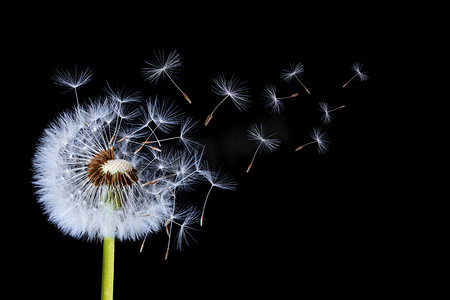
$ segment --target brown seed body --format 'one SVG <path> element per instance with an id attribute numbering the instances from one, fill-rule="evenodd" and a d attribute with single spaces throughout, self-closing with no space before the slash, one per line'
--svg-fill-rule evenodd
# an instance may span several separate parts
<path id="1" fill-rule="evenodd" d="M 116 172 L 112 174 L 109 172 L 105 172 L 102 167 L 109 161 L 114 159 L 114 147 L 113 147 L 106 150 L 102 150 L 95 156 L 90 160 L 88 166 L 86 170 L 90 181 L 94 186 L 128 186 L 138 181 L 137 170 L 133 168 L 131 171 L 123 172 Z"/>

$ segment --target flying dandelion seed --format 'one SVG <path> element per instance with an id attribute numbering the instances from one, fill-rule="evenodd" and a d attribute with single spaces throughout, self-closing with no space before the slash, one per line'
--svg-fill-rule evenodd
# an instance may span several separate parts
<path id="1" fill-rule="evenodd" d="M 333 118 L 332 119 L 331 113 L 339 109 L 341 109 L 345 107 L 345 105 L 342 105 L 336 108 L 332 109 L 330 109 L 329 104 L 324 102 L 320 102 L 319 105 L 319 111 L 323 112 L 322 113 L 321 120 L 325 125 L 330 124 Z"/>
<path id="2" fill-rule="evenodd" d="M 174 209 L 172 213 L 165 223 L 165 230 L 168 236 L 168 240 L 165 255 L 165 260 L 167 260 L 170 248 L 172 233 L 172 228 L 173 224 L 179 226 L 179 230 L 176 236 L 176 245 L 178 250 L 182 250 L 183 245 L 189 245 L 190 240 L 196 241 L 191 233 L 193 231 L 198 231 L 198 228 L 194 225 L 198 224 L 199 215 L 199 211 L 191 206 L 186 207 L 188 208 L 183 208 L 176 210 Z"/>
<path id="3" fill-rule="evenodd" d="M 246 171 L 247 174 L 250 170 L 254 162 L 254 160 L 257 154 L 261 150 L 262 152 L 269 153 L 273 152 L 277 148 L 279 147 L 280 143 L 279 139 L 270 138 L 276 134 L 274 133 L 267 136 L 265 129 L 260 124 L 259 128 L 256 124 L 252 124 L 247 131 L 248 135 L 248 139 L 258 144 L 251 161 Z"/>
<path id="4" fill-rule="evenodd" d="M 310 133 L 310 137 L 314 140 L 300 146 L 295 149 L 295 151 L 297 151 L 308 145 L 312 144 L 317 143 L 319 153 L 322 154 L 326 153 L 328 151 L 328 147 L 329 143 L 327 134 L 319 128 L 314 128 Z"/>
<path id="5" fill-rule="evenodd" d="M 149 66 L 142 69 L 142 73 L 146 80 L 152 83 L 156 83 L 160 80 L 167 76 L 176 88 L 181 92 L 184 97 L 190 104 L 192 103 L 187 94 L 183 92 L 181 88 L 176 84 L 173 78 L 177 79 L 177 74 L 179 74 L 182 66 L 180 55 L 175 51 L 171 51 L 167 57 L 165 56 L 164 51 L 159 51 L 158 53 L 154 52 L 155 56 L 149 61 L 145 63 Z"/>
<path id="6" fill-rule="evenodd" d="M 212 111 L 207 117 L 204 123 L 206 127 L 212 118 L 214 113 L 218 108 L 226 99 L 230 98 L 235 105 L 240 111 L 244 111 L 249 107 L 250 101 L 248 93 L 248 89 L 245 85 L 245 82 L 241 81 L 237 76 L 232 75 L 230 79 L 226 80 L 225 74 L 222 74 L 217 77 L 213 79 L 212 91 L 216 94 L 224 97 Z"/>
<path id="7" fill-rule="evenodd" d="M 81 69 L 76 65 L 73 70 L 58 70 L 53 74 L 52 79 L 55 84 L 74 90 L 77 106 L 79 108 L 79 99 L 77 91 L 78 88 L 88 83 L 92 79 L 93 72 L 91 68 L 87 68 Z M 80 121 L 84 124 L 83 120 Z M 77 112 L 80 114 L 82 112 Z"/>
<path id="8" fill-rule="evenodd" d="M 181 248 L 182 242 L 188 240 L 194 223 L 198 223 L 199 212 L 190 205 L 186 205 L 181 197 L 175 196 L 182 192 L 192 190 L 199 181 L 208 180 L 220 175 L 209 173 L 203 160 L 203 147 L 200 142 L 191 136 L 198 122 L 182 114 L 177 107 L 165 99 L 151 98 L 145 100 L 136 93 L 115 92 L 108 85 L 104 95 L 86 104 L 77 104 L 74 111 L 66 111 L 54 120 L 42 134 L 33 159 L 33 182 L 37 189 L 38 200 L 49 220 L 65 234 L 78 238 L 103 241 L 104 257 L 102 284 L 102 297 L 108 294 L 107 299 L 112 299 L 114 260 L 114 240 L 141 240 L 166 228 L 169 234 L 169 244 L 173 224 L 178 226 L 177 248 Z M 58 83 L 76 89 L 89 81 L 91 70 L 80 72 L 58 71 L 53 79 Z M 179 131 L 172 137 L 166 137 L 179 126 Z"/>
<path id="9" fill-rule="evenodd" d="M 361 82 L 365 81 L 370 77 L 365 73 L 367 72 L 362 71 L 363 65 L 363 64 L 359 62 L 355 62 L 352 66 L 352 70 L 353 70 L 355 74 L 341 87 L 343 88 L 349 84 L 355 78 Z"/>
<path id="10" fill-rule="evenodd" d="M 233 190 L 236 189 L 237 183 L 234 181 L 228 176 L 218 171 L 212 170 L 211 171 L 208 165 L 204 168 L 207 171 L 203 174 L 207 180 L 211 185 L 207 193 L 204 203 L 201 215 L 200 222 L 200 226 L 203 226 L 204 217 L 206 205 L 210 194 L 213 188 L 215 187 L 221 189 L 229 190 Z"/>
<path id="11" fill-rule="evenodd" d="M 281 75 L 282 80 L 289 82 L 293 79 L 295 78 L 302 86 L 306 91 L 309 95 L 311 93 L 310 92 L 300 79 L 302 78 L 304 72 L 304 68 L 302 63 L 298 63 L 298 64 L 291 63 L 288 68 L 283 69 Z"/>
<path id="12" fill-rule="evenodd" d="M 293 94 L 289 96 L 281 97 L 277 97 L 276 92 L 276 88 L 275 86 L 270 84 L 271 85 L 266 85 L 262 93 L 262 97 L 263 103 L 265 107 L 270 109 L 274 113 L 279 113 L 284 109 L 284 105 L 281 101 L 281 100 L 293 98 L 298 96 L 298 93 Z"/>

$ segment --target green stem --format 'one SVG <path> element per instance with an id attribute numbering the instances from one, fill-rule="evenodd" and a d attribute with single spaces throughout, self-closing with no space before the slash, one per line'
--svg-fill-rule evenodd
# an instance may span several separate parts
<path id="1" fill-rule="evenodd" d="M 103 243 L 103 256 L 102 277 L 101 296 L 101 300 L 113 300 L 113 290 L 114 268 L 114 255 L 115 241 L 114 237 L 105 237 Z"/>

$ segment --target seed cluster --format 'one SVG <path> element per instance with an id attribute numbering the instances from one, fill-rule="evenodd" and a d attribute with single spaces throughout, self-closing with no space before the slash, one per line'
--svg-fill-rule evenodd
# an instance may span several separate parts
<path id="1" fill-rule="evenodd" d="M 121 159 L 114 159 L 114 146 L 106 150 L 102 150 L 90 160 L 87 169 L 88 177 L 91 183 L 95 186 L 109 186 L 113 187 L 122 186 L 129 186 L 138 181 L 137 170 L 133 168 L 129 162 Z"/>

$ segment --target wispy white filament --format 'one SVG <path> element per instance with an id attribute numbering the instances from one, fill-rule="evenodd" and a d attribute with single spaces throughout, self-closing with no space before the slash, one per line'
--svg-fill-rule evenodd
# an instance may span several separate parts
<path id="1" fill-rule="evenodd" d="M 225 75 L 226 74 L 222 74 L 213 79 L 212 91 L 216 94 L 220 96 L 230 97 L 233 102 L 237 108 L 241 111 L 246 110 L 249 106 L 251 102 L 249 98 L 249 92 L 245 82 L 238 77 L 233 74 L 228 80 Z"/>

